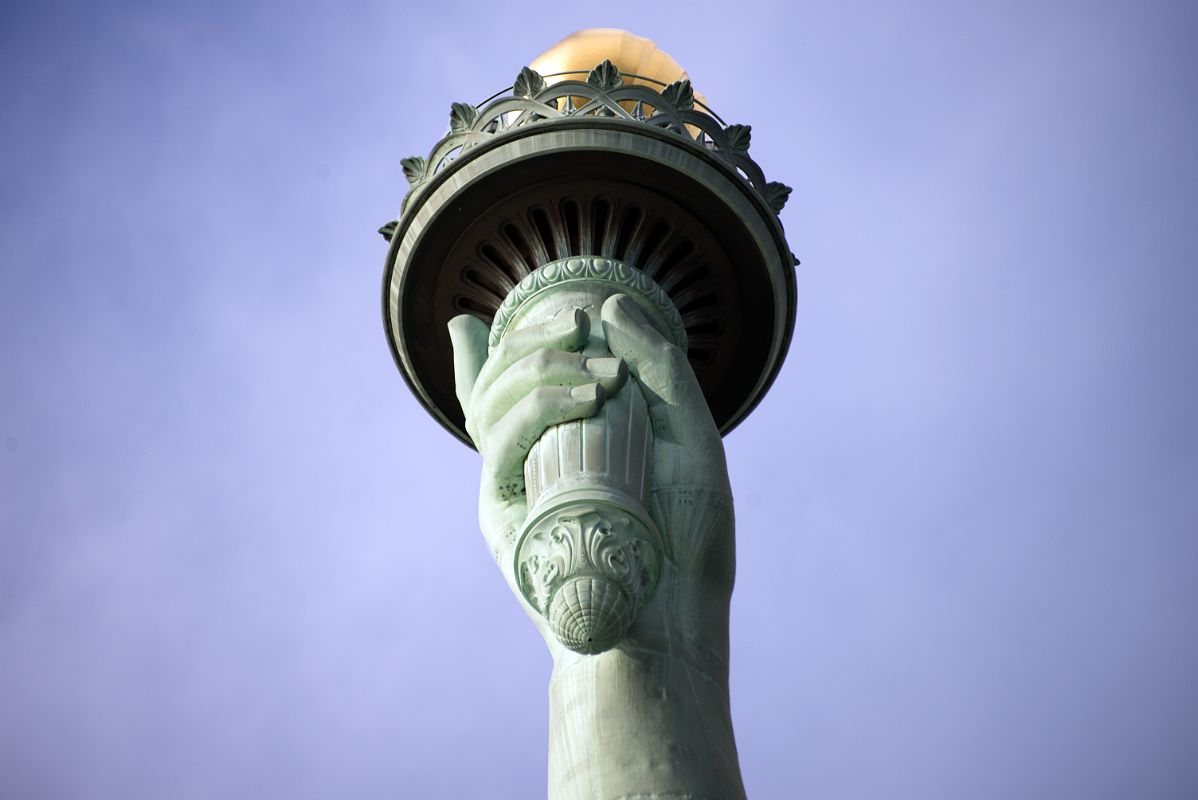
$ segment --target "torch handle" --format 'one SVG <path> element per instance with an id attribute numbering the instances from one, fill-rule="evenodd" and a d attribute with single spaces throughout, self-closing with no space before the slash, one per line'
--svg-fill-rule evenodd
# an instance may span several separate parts
<path id="1" fill-rule="evenodd" d="M 550 426 L 529 451 L 524 467 L 528 514 L 517 545 L 515 568 L 519 585 L 529 602 L 545 616 L 563 645 L 580 652 L 599 652 L 619 643 L 639 608 L 653 592 L 660 570 L 661 540 L 649 512 L 654 442 L 652 423 L 640 383 L 630 377 L 593 417 Z M 602 302 L 616 290 L 608 284 L 577 282 L 541 302 L 545 304 L 534 320 L 554 317 L 579 307 L 591 318 L 591 339 L 583 353 L 593 357 L 610 357 L 598 315 Z"/>

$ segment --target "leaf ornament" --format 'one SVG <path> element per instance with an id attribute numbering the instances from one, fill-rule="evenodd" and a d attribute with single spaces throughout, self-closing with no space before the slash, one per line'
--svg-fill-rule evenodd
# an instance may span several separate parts
<path id="1" fill-rule="evenodd" d="M 424 180 L 427 172 L 427 163 L 425 158 L 417 156 L 412 156 L 401 160 L 401 166 L 405 176 L 410 185 L 414 185 Z"/>
<path id="2" fill-rule="evenodd" d="M 694 107 L 694 95 L 691 83 L 687 78 L 673 83 L 662 90 L 661 94 L 676 110 L 688 110 Z"/>
<path id="3" fill-rule="evenodd" d="M 725 131 L 730 148 L 733 152 L 742 155 L 747 154 L 750 146 L 751 138 L 751 125 L 734 124 L 726 126 Z"/>
<path id="4" fill-rule="evenodd" d="M 531 99 L 542 92 L 546 87 L 546 80 L 536 71 L 525 65 L 522 69 L 514 82 L 512 92 L 515 97 Z"/>
<path id="5" fill-rule="evenodd" d="M 587 84 L 602 92 L 608 92 L 623 85 L 623 80 L 618 70 L 610 60 L 606 60 L 594 68 L 587 77 Z"/>
<path id="6" fill-rule="evenodd" d="M 791 187 L 778 182 L 767 182 L 765 189 L 765 198 L 768 205 L 775 214 L 780 213 L 786 204 L 789 197 L 792 191 Z"/>
<path id="7" fill-rule="evenodd" d="M 450 128 L 453 133 L 460 133 L 469 130 L 474 123 L 478 119 L 479 111 L 475 106 L 465 103 L 453 103 L 451 107 L 450 122 Z"/>

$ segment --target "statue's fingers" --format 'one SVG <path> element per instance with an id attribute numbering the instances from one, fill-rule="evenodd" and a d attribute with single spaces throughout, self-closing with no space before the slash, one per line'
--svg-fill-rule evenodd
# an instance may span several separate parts
<path id="1" fill-rule="evenodd" d="M 609 396 L 619 390 L 627 380 L 628 368 L 622 360 L 614 357 L 588 358 L 576 353 L 547 349 L 541 349 L 523 357 L 514 363 L 483 391 L 474 395 L 472 405 L 477 425 L 485 431 L 497 422 L 518 402 L 539 386 L 558 387 L 574 387 L 598 382 Z"/>
<path id="2" fill-rule="evenodd" d="M 681 436 L 684 430 L 690 432 L 701 431 L 704 436 L 709 434 L 710 413 L 697 380 L 684 352 L 659 332 L 627 295 L 616 294 L 606 300 L 600 313 L 608 346 L 613 355 L 624 359 L 630 371 L 642 384 L 653 415 L 662 423 L 670 435 Z"/>
<path id="3" fill-rule="evenodd" d="M 521 399 L 497 422 L 486 432 L 486 468 L 495 476 L 518 476 L 525 458 L 532 446 L 549 426 L 569 421 L 591 417 L 598 412 L 606 400 L 606 391 L 599 382 L 575 387 L 537 387 Z"/>
<path id="4" fill-rule="evenodd" d="M 545 349 L 576 351 L 584 347 L 590 335 L 590 324 L 587 315 L 580 309 L 575 308 L 548 322 L 508 332 L 486 360 L 474 384 L 474 398 L 484 391 L 502 374 L 517 361 L 538 350 Z"/>
<path id="5" fill-rule="evenodd" d="M 606 299 L 601 310 L 601 318 L 609 349 L 615 355 L 626 359 L 633 374 L 645 383 L 668 366 L 665 362 L 671 351 L 678 349 L 660 333 L 644 315 L 633 300 L 624 294 L 616 294 Z"/>
<path id="6" fill-rule="evenodd" d="M 448 326 L 453 352 L 455 383 L 455 391 L 464 413 L 467 417 L 472 416 L 470 399 L 478 377 L 487 359 L 488 328 L 482 321 L 470 315 L 463 314 L 455 317 L 449 321 Z"/>

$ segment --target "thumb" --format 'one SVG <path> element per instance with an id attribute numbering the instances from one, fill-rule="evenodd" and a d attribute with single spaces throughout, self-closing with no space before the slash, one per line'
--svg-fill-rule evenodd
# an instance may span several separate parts
<path id="1" fill-rule="evenodd" d="M 605 301 L 600 312 L 605 337 L 612 354 L 625 359 L 634 371 L 652 364 L 670 344 L 652 324 L 630 297 L 624 294 L 615 294 Z"/>
<path id="2" fill-rule="evenodd" d="M 475 382 L 488 356 L 488 340 L 489 330 L 485 323 L 470 315 L 464 314 L 452 318 L 447 325 L 453 349 L 455 384 L 455 391 L 464 414 L 468 419 L 471 415 L 469 403 Z"/>
<path id="3" fill-rule="evenodd" d="M 668 402 L 676 402 L 675 389 L 678 383 L 694 380 L 686 355 L 654 326 L 632 298 L 624 294 L 616 294 L 606 300 L 601 308 L 601 319 L 608 347 L 612 354 L 625 360 L 631 373 L 639 379 L 643 385 L 657 393 Z"/>
<path id="4" fill-rule="evenodd" d="M 626 294 L 616 294 L 606 300 L 601 311 L 602 323 L 608 346 L 613 355 L 625 360 L 631 374 L 637 378 L 645 391 L 650 413 L 661 426 L 661 431 L 679 441 L 718 439 L 707 403 L 685 352 L 664 336 Z"/>

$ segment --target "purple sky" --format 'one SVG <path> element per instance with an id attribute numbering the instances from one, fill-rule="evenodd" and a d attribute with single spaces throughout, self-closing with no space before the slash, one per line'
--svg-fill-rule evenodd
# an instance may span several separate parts
<path id="1" fill-rule="evenodd" d="M 1189 799 L 1198 796 L 1198 19 L 1190 3 L 820 2 L 568 5 L 435 3 L 7 3 L 0 23 L 0 702 L 0 797 L 12 800 L 530 798 L 544 795 L 549 659 L 487 556 L 475 523 L 477 456 L 447 436 L 410 396 L 387 352 L 378 305 L 385 244 L 373 230 L 395 214 L 406 188 L 399 159 L 426 153 L 445 128 L 450 102 L 489 96 L 546 46 L 579 27 L 620 26 L 653 38 L 682 63 L 725 120 L 753 124 L 753 153 L 770 177 L 796 187 L 783 217 L 800 266 L 798 324 L 783 374 L 754 415 L 726 440 L 738 508 L 738 584 L 733 604 L 732 706 L 747 786 L 753 798 Z"/>

